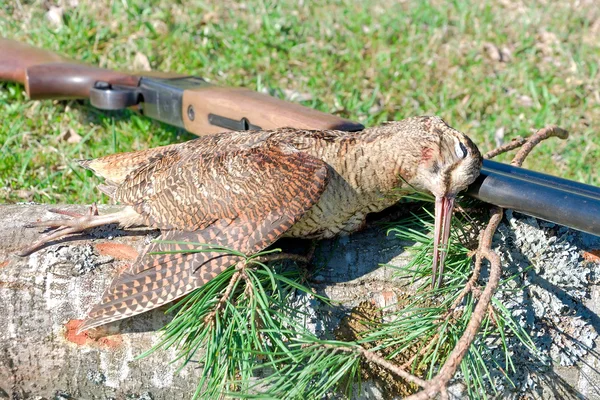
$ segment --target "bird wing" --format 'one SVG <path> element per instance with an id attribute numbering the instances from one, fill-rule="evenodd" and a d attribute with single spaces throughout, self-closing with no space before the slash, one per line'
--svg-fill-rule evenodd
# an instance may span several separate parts
<path id="1" fill-rule="evenodd" d="M 285 149 L 278 145 L 265 145 L 258 147 L 211 153 L 204 151 L 179 152 L 174 156 L 162 156 L 135 171 L 116 189 L 115 200 L 132 206 L 146 220 L 146 224 L 160 229 L 173 229 L 191 231 L 203 229 L 216 220 L 226 218 L 232 219 L 239 215 L 245 215 L 256 220 L 267 210 L 280 207 L 285 200 L 291 202 L 287 207 L 301 209 L 302 195 L 310 197 L 323 187 L 307 186 L 308 183 L 325 177 L 326 167 L 322 161 L 296 150 Z"/>
<path id="2" fill-rule="evenodd" d="M 245 174 L 218 175 L 222 180 L 219 187 L 224 187 L 229 180 L 231 191 L 219 191 L 211 196 L 199 197 L 200 205 L 192 204 L 186 209 L 177 195 L 171 195 L 169 199 L 172 208 L 167 219 L 157 214 L 161 209 L 155 204 L 163 204 L 159 194 L 168 196 L 164 189 L 145 199 L 151 206 L 139 205 L 148 218 L 170 228 L 162 233 L 161 239 L 172 243 L 158 241 L 152 244 L 145 253 L 140 255 L 131 268 L 116 278 L 105 293 L 100 303 L 93 307 L 80 330 L 87 329 L 144 312 L 176 299 L 203 285 L 232 264 L 241 260 L 239 256 L 218 252 L 185 252 L 199 248 L 197 242 L 225 247 L 247 254 L 253 254 L 270 245 L 286 231 L 308 210 L 317 202 L 326 186 L 328 177 L 328 166 L 322 161 L 302 153 L 287 153 L 278 148 L 269 148 L 262 151 L 252 151 L 243 158 L 235 157 L 249 173 Z M 197 230 L 181 230 L 192 226 L 199 226 Z M 201 219 L 195 219 L 193 213 L 201 213 Z M 235 185 L 230 181 L 242 179 Z M 167 254 L 150 254 L 164 251 Z M 241 187 L 248 192 L 238 192 Z M 173 187 L 183 186 L 180 182 Z"/>
<path id="3" fill-rule="evenodd" d="M 113 154 L 95 159 L 78 160 L 79 165 L 87 169 L 92 171 L 97 175 L 104 178 L 112 185 L 118 185 L 123 183 L 126 179 L 128 175 L 137 169 L 152 162 L 157 159 L 162 157 L 175 155 L 180 144 L 174 144 L 163 146 L 139 151 Z"/>

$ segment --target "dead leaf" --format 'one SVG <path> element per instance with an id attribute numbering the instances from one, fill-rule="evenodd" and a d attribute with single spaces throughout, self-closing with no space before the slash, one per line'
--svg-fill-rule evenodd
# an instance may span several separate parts
<path id="1" fill-rule="evenodd" d="M 286 100 L 297 102 L 299 102 L 308 101 L 313 99 L 313 96 L 309 93 L 302 93 L 294 90 L 284 89 L 283 88 L 283 92 L 285 96 Z"/>
<path id="2" fill-rule="evenodd" d="M 152 25 L 154 29 L 157 33 L 162 35 L 166 35 L 169 31 L 168 27 L 166 23 L 160 20 L 156 20 L 152 22 Z"/>
<path id="3" fill-rule="evenodd" d="M 496 145 L 496 147 L 499 147 L 504 144 L 505 128 L 503 127 L 501 127 L 496 130 L 494 137 Z"/>
<path id="4" fill-rule="evenodd" d="M 484 44 L 484 49 L 488 57 L 494 61 L 499 62 L 503 62 L 505 63 L 511 61 L 511 50 L 506 47 L 500 48 L 492 43 L 488 42 Z"/>
<path id="5" fill-rule="evenodd" d="M 133 63 L 133 69 L 139 71 L 151 71 L 151 68 L 150 63 L 148 57 L 144 54 L 140 52 L 137 52 L 134 58 Z"/>
<path id="6" fill-rule="evenodd" d="M 531 97 L 526 95 L 521 95 L 517 97 L 517 103 L 518 103 L 524 107 L 532 107 L 533 105 L 533 101 Z"/>
<path id="7" fill-rule="evenodd" d="M 64 9 L 62 7 L 50 6 L 49 10 L 46 12 L 45 17 L 48 22 L 53 26 L 57 28 L 61 27 L 64 23 L 63 18 L 64 13 Z"/>
<path id="8" fill-rule="evenodd" d="M 33 197 L 35 193 L 33 191 L 22 189 L 20 189 L 15 192 L 15 194 L 21 199 L 25 199 L 26 201 L 30 201 Z"/>
<path id="9" fill-rule="evenodd" d="M 82 138 L 82 137 L 71 128 L 69 128 L 69 129 L 65 131 L 58 136 L 56 140 L 59 142 L 65 142 L 74 144 L 77 143 L 81 142 Z"/>
<path id="10" fill-rule="evenodd" d="M 201 23 L 203 24 L 207 24 L 211 23 L 216 22 L 218 18 L 218 14 L 215 12 L 211 11 L 204 14 L 201 19 Z"/>

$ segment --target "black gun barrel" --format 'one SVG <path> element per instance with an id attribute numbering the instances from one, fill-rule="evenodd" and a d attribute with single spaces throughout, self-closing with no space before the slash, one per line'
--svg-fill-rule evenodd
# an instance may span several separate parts
<path id="1" fill-rule="evenodd" d="M 468 189 L 467 194 L 477 199 L 532 216 L 585 232 L 600 236 L 600 188 L 509 165 L 488 160 L 484 160 L 480 176 Z"/>

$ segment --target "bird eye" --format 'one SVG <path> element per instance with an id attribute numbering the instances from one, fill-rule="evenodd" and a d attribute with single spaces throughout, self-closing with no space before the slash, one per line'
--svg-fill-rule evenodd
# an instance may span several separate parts
<path id="1" fill-rule="evenodd" d="M 463 159 L 466 157 L 468 153 L 467 149 L 462 142 L 458 142 L 455 146 L 455 152 L 457 156 L 459 159 Z"/>

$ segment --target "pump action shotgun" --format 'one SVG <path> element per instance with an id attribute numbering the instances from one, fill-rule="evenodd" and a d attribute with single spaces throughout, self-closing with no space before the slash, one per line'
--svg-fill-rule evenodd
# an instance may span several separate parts
<path id="1" fill-rule="evenodd" d="M 89 99 L 92 106 L 106 110 L 112 110 L 133 107 L 146 116 L 185 129 L 194 134 L 201 135 L 231 130 L 270 129 L 287 126 L 308 129 L 333 129 L 351 131 L 362 131 L 364 125 L 243 88 L 229 88 L 213 85 L 198 77 L 170 73 L 152 72 L 133 73 L 113 71 L 76 62 L 51 52 L 0 37 L 0 80 L 22 83 L 30 99 Z M 600 188 L 484 159 L 480 177 L 467 189 L 467 194 L 481 200 L 589 233 L 600 235 Z"/>
<path id="2" fill-rule="evenodd" d="M 9 39 L 0 38 L 0 80 L 22 83 L 30 99 L 89 99 L 92 106 L 105 110 L 115 110 L 133 107 L 146 116 L 184 129 L 198 135 L 221 132 L 225 130 L 270 129 L 286 126 L 308 129 L 333 129 L 351 131 L 363 130 L 363 125 L 332 115 L 244 88 L 232 88 L 213 85 L 199 77 L 172 73 L 154 72 L 120 72 L 79 63 L 51 52 Z"/>

